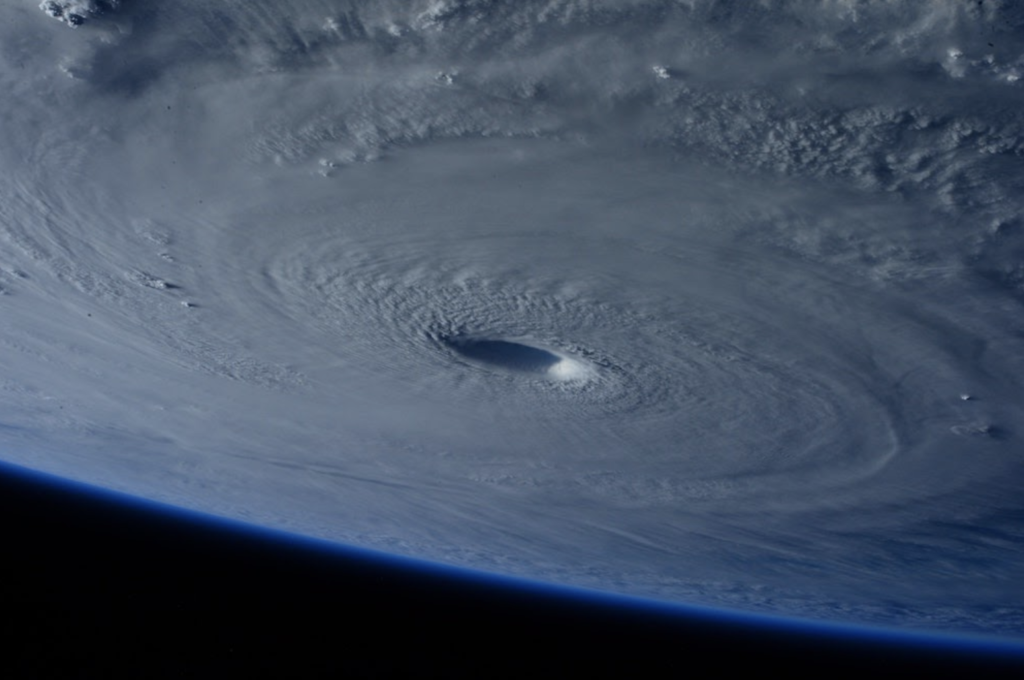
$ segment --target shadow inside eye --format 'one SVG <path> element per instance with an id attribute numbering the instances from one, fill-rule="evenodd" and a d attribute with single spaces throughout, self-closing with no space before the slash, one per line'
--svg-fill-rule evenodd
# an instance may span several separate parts
<path id="1" fill-rule="evenodd" d="M 446 339 L 446 344 L 459 354 L 471 360 L 507 370 L 528 373 L 546 373 L 553 367 L 562 361 L 561 357 L 549 351 L 521 343 L 503 340 L 469 339 Z"/>

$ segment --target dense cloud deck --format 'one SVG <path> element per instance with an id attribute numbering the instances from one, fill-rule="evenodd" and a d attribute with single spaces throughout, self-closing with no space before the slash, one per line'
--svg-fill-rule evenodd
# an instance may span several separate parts
<path id="1" fill-rule="evenodd" d="M 1024 235 L 1024 13 L 1012 3 L 791 3 L 619 1 L 429 2 L 254 1 L 94 2 L 4 2 L 0 23 L 0 456 L 11 462 L 194 509 L 351 544 L 565 584 L 760 612 L 1024 636 L 1022 498 Z"/>

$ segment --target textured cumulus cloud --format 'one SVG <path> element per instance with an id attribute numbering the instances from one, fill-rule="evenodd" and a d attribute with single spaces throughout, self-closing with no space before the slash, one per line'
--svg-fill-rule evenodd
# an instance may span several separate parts
<path id="1" fill-rule="evenodd" d="M 92 17 L 117 9 L 120 4 L 120 0 L 43 0 L 39 8 L 48 15 L 63 22 L 72 27 L 80 26 Z"/>
<path id="2" fill-rule="evenodd" d="M 378 159 L 390 149 L 437 140 L 490 137 L 615 138 L 677 151 L 711 166 L 784 178 L 825 180 L 855 191 L 882 192 L 924 200 L 942 220 L 968 209 L 976 218 L 935 235 L 979 253 L 1021 248 L 1002 244 L 1018 230 L 998 227 L 1020 222 L 1017 178 L 1002 169 L 1022 155 L 1019 74 L 1024 53 L 1024 13 L 1013 3 L 833 3 L 611 2 L 405 2 L 403 3 L 291 3 L 282 9 L 227 2 L 214 9 L 163 8 L 169 24 L 188 26 L 186 67 L 218 65 L 251 74 L 308 72 L 313 80 L 328 72 L 335 80 L 320 80 L 323 93 L 291 91 L 294 109 L 267 110 L 262 134 L 253 137 L 248 153 L 280 161 L 318 163 L 324 175 L 357 161 Z M 903 243 L 898 251 L 864 239 L 849 256 L 879 261 L 879 275 L 911 275 L 909 260 L 935 257 L 928 243 Z M 140 32 L 131 42 L 159 68 L 181 60 L 167 58 L 163 50 L 178 50 L 178 42 Z M 121 60 L 100 55 L 101 67 L 82 69 L 115 82 L 136 82 L 137 78 L 117 78 Z M 817 235 L 798 229 L 785 235 L 795 246 L 824 254 Z M 849 237 L 836 233 L 833 246 Z"/>

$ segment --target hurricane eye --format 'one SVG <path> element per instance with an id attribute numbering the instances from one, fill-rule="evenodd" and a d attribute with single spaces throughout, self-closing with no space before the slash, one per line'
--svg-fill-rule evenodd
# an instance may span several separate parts
<path id="1" fill-rule="evenodd" d="M 515 372 L 537 374 L 546 374 L 562 361 L 562 357 L 550 351 L 524 343 L 497 339 L 456 339 L 447 339 L 444 343 L 457 354 L 469 360 L 500 369 Z"/>

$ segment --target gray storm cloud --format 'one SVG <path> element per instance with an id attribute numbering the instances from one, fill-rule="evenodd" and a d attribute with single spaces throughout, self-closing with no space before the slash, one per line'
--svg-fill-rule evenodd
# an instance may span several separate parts
<path id="1" fill-rule="evenodd" d="M 1020 438 L 1024 269 L 1024 90 L 1024 13 L 1012 3 L 786 2 L 197 2 L 126 2 L 7 2 L 0 9 L 0 105 L 0 456 L 9 461 L 166 502 L 315 536 L 498 572 L 643 596 L 811 617 L 1016 635 L 1024 633 Z"/>

